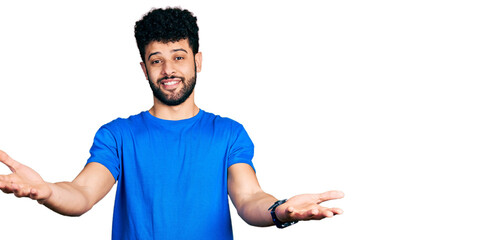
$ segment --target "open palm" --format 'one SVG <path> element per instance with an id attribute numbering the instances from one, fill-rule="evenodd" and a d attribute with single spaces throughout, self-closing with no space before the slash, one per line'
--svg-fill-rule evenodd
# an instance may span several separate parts
<path id="1" fill-rule="evenodd" d="M 277 208 L 276 212 L 277 216 L 281 221 L 286 222 L 302 220 L 319 220 L 327 217 L 331 217 L 335 215 L 343 213 L 342 209 L 336 208 L 329 208 L 319 205 L 320 203 L 331 200 L 343 198 L 344 194 L 339 191 L 330 191 L 319 194 L 304 194 L 295 196 L 291 198 L 285 203 Z"/>
<path id="2" fill-rule="evenodd" d="M 0 150 L 0 162 L 4 163 L 13 173 L 6 175 L 0 175 L 0 190 L 6 193 L 12 193 L 18 197 L 28 197 L 32 199 L 37 200 L 41 203 L 50 196 L 52 192 L 49 186 L 42 178 L 38 173 L 29 167 L 22 164 L 14 160 L 4 152 Z"/>

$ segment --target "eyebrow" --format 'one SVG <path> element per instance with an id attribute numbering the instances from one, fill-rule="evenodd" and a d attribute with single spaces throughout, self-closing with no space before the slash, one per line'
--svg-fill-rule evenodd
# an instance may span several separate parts
<path id="1" fill-rule="evenodd" d="M 187 50 L 180 48 L 178 49 L 174 49 L 170 51 L 172 52 L 176 52 L 181 51 L 187 53 L 188 53 Z M 153 56 L 162 53 L 158 51 L 156 52 L 152 52 L 154 53 L 149 54 L 148 59 L 149 61 L 152 55 Z"/>
<path id="2" fill-rule="evenodd" d="M 181 49 L 174 49 L 170 52 L 175 52 L 182 51 L 186 53 L 188 53 L 185 49 L 179 48 Z"/>
<path id="3" fill-rule="evenodd" d="M 149 53 L 148 60 L 150 60 L 151 56 L 156 55 L 161 53 L 159 52 L 154 52 L 150 54 Z"/>

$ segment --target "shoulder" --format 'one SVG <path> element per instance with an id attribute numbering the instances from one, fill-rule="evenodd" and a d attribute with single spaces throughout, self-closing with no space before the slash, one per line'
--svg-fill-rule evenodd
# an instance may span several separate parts
<path id="1" fill-rule="evenodd" d="M 203 119 L 205 122 L 209 122 L 213 124 L 218 127 L 222 127 L 234 129 L 238 129 L 243 128 L 243 125 L 229 117 L 225 117 L 208 112 L 204 111 Z"/>
<path id="2" fill-rule="evenodd" d="M 107 130 L 113 134 L 117 134 L 121 132 L 125 129 L 129 129 L 133 127 L 138 125 L 139 122 L 144 121 L 144 113 L 146 112 L 141 112 L 141 113 L 129 116 L 130 117 L 124 118 L 117 118 L 112 121 L 105 124 L 101 126 L 100 130 L 103 129 Z"/>
<path id="3" fill-rule="evenodd" d="M 249 139 L 248 141 L 251 142 L 249 136 L 243 125 L 235 120 L 231 118 L 213 114 L 214 113 L 204 112 L 204 116 L 203 118 L 206 125 L 211 125 L 210 127 L 214 130 L 213 132 L 222 136 L 225 136 L 232 144 L 239 139 Z"/>

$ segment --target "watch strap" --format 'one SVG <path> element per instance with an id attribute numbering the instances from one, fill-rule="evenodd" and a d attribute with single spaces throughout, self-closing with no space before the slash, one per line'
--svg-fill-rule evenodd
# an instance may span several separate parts
<path id="1" fill-rule="evenodd" d="M 274 203 L 268 210 L 269 210 L 272 217 L 272 219 L 277 228 L 285 228 L 292 225 L 297 223 L 299 221 L 286 222 L 282 222 L 277 218 L 275 210 L 277 207 L 281 205 L 287 201 L 287 199 L 282 199 L 284 200 L 279 200 Z"/>

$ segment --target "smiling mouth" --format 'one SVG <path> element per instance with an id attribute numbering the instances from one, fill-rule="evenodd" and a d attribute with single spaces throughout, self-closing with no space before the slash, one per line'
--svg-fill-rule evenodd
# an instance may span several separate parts
<path id="1" fill-rule="evenodd" d="M 176 84 L 180 82 L 179 80 L 174 80 L 172 81 L 166 81 L 161 83 L 165 86 L 171 86 Z"/>
<path id="2" fill-rule="evenodd" d="M 183 83 L 183 78 L 174 76 L 170 76 L 172 77 L 167 77 L 163 78 L 159 81 L 159 85 L 162 86 L 163 89 L 173 91 L 171 90 L 175 90 L 182 81 Z"/>

